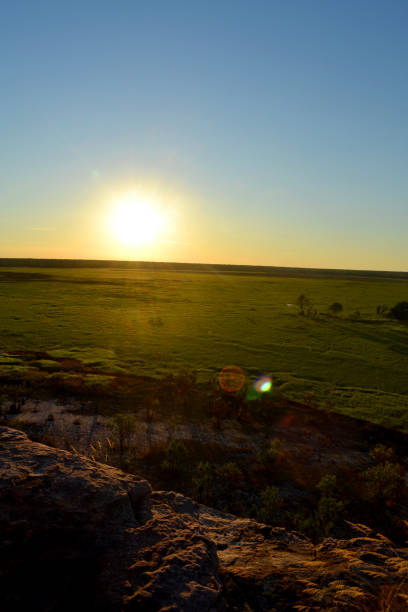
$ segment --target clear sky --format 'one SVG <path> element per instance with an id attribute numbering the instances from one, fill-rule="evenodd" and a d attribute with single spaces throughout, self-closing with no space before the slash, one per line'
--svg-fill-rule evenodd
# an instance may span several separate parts
<path id="1" fill-rule="evenodd" d="M 408 3 L 404 0 L 214 0 L 18 1 L 4 1 L 0 22 L 1 130 L 0 175 L 0 257 L 26 257 L 124 259 L 375 269 L 407 269 L 408 173 Z M 125 218 L 118 230 L 117 205 L 140 199 L 164 221 L 149 235 L 150 214 Z M 137 235 L 145 234 L 150 239 L 130 241 L 128 234 L 138 222 Z"/>

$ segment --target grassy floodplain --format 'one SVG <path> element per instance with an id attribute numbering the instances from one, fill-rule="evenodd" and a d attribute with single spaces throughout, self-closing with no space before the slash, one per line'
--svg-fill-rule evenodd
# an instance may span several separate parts
<path id="1" fill-rule="evenodd" d="M 93 368 L 96 378 L 107 373 L 145 375 L 159 377 L 185 370 L 195 370 L 199 381 L 212 380 L 223 366 L 232 364 L 239 365 L 250 378 L 264 373 L 271 374 L 275 384 L 288 397 L 317 403 L 335 410 L 408 431 L 408 326 L 375 314 L 377 305 L 393 306 L 396 302 L 408 299 L 408 274 L 250 267 L 106 262 L 77 262 L 0 260 L 0 375 L 21 375 L 34 370 L 51 374 L 58 370 L 60 358 L 75 359 Z M 313 303 L 319 314 L 314 318 L 299 316 L 295 301 L 300 294 L 305 294 Z M 345 310 L 337 317 L 327 316 L 328 307 L 335 301 L 341 302 Z M 42 351 L 48 354 L 48 359 L 25 359 L 24 351 Z M 348 318 L 356 311 L 360 312 L 359 321 Z"/>

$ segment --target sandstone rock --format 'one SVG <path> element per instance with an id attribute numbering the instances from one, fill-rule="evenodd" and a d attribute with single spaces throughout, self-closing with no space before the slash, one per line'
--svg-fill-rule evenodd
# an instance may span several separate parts
<path id="1" fill-rule="evenodd" d="M 302 535 L 219 512 L 201 505 L 174 492 L 153 492 L 146 481 L 78 455 L 31 442 L 23 433 L 0 427 L 0 589 L 2 610 L 70 611 L 75 610 L 114 610 L 207 612 L 265 610 L 376 611 L 382 609 L 398 612 L 408 609 L 408 549 L 398 549 L 386 538 L 361 525 L 350 526 L 351 538 L 341 540 L 327 539 L 316 548 Z"/>

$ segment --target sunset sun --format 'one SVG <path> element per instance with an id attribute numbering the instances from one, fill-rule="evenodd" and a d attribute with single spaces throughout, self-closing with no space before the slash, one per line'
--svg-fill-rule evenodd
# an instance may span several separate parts
<path id="1" fill-rule="evenodd" d="M 152 242 L 159 236 L 160 232 L 165 224 L 165 218 L 158 208 L 146 198 L 132 195 L 118 201 L 114 210 L 112 220 L 112 229 L 117 239 L 123 244 L 131 246 L 136 246 Z"/>

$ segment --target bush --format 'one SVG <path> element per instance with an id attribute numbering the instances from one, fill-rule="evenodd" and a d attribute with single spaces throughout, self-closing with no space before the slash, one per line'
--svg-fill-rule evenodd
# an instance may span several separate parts
<path id="1" fill-rule="evenodd" d="M 338 314 L 343 311 L 343 307 L 341 303 L 337 302 L 335 302 L 330 305 L 328 310 L 333 314 Z"/>
<path id="2" fill-rule="evenodd" d="M 386 446 L 382 444 L 378 444 L 370 451 L 370 455 L 373 460 L 378 464 L 383 463 L 384 465 L 387 461 L 390 462 L 394 461 L 395 457 L 393 449 Z"/>
<path id="3" fill-rule="evenodd" d="M 390 317 L 402 321 L 407 321 L 408 319 L 408 303 L 407 301 L 398 302 L 395 306 L 390 309 L 389 314 Z"/>

